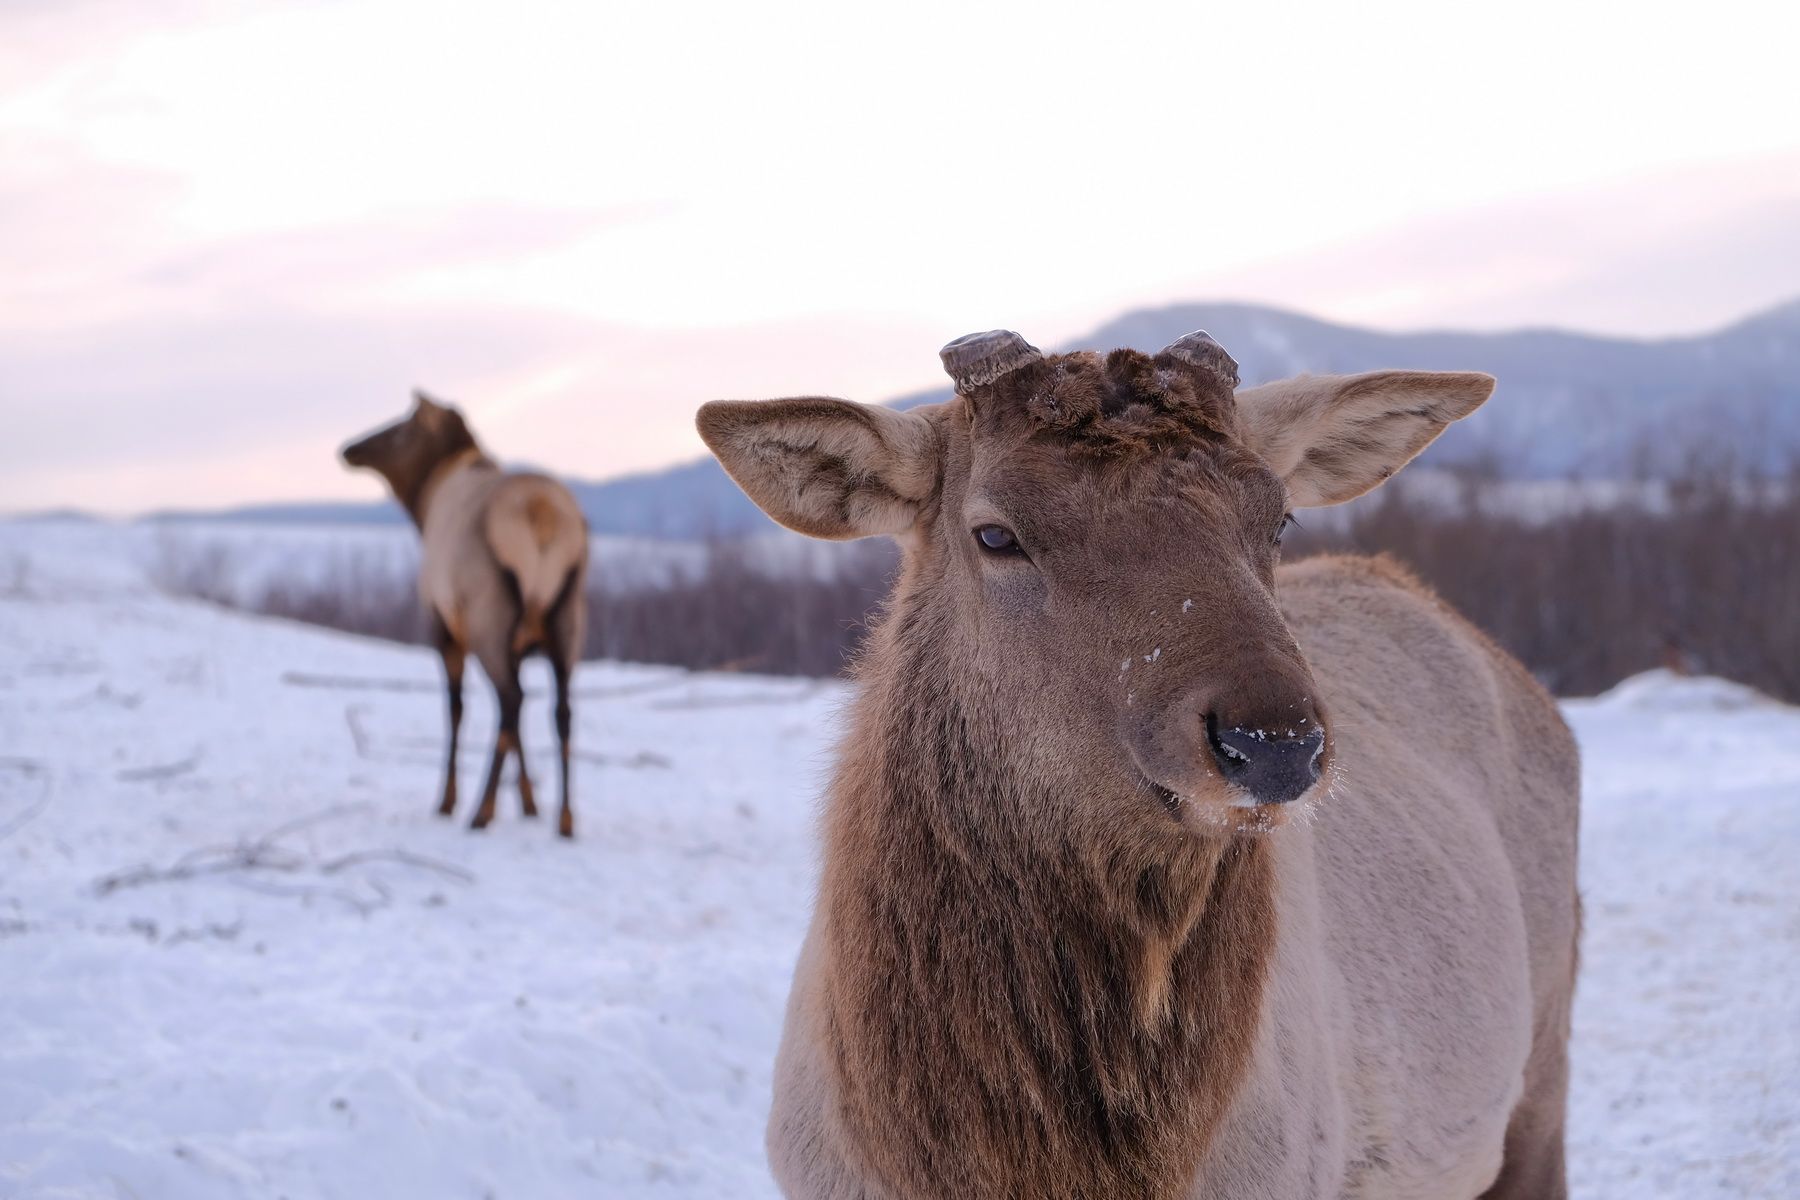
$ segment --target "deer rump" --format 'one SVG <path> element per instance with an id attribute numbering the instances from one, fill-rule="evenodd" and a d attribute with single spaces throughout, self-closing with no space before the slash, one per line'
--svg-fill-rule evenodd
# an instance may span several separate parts
<path id="1" fill-rule="evenodd" d="M 483 537 L 513 588 L 520 615 L 510 644 L 513 655 L 518 657 L 545 643 L 545 618 L 566 600 L 566 592 L 585 554 L 586 531 L 579 513 L 566 511 L 571 505 L 554 481 L 535 476 L 510 476 L 495 489 L 483 520 Z"/>

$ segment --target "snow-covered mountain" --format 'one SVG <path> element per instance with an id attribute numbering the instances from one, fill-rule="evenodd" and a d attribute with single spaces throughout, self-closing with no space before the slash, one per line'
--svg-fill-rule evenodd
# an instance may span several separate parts
<path id="1" fill-rule="evenodd" d="M 1350 373 L 1387 367 L 1487 371 L 1501 382 L 1494 398 L 1470 418 L 1453 426 L 1427 454 L 1433 466 L 1489 463 L 1503 478 L 1627 479 L 1641 466 L 1658 473 L 1682 469 L 1688 449 L 1698 444 L 1739 455 L 1743 467 L 1759 471 L 1782 470 L 1800 450 L 1800 304 L 1798 300 L 1709 335 L 1653 340 L 1610 338 L 1551 330 L 1498 333 L 1430 332 L 1394 334 L 1331 324 L 1280 310 L 1234 305 L 1181 306 L 1129 314 L 1082 340 L 1084 349 L 1124 344 L 1153 350 L 1192 328 L 1208 328 L 1235 355 L 1249 384 L 1302 373 Z"/>
<path id="2" fill-rule="evenodd" d="M 1126 347 L 1153 352 L 1191 330 L 1206 328 L 1234 354 L 1247 385 L 1303 373 L 1349 373 L 1393 367 L 1487 371 L 1501 382 L 1495 397 L 1472 417 L 1452 427 L 1422 458 L 1420 465 L 1443 467 L 1479 465 L 1509 480 L 1628 480 L 1645 471 L 1662 476 L 1683 469 L 1694 451 L 1735 455 L 1737 469 L 1779 473 L 1800 459 L 1800 299 L 1708 335 L 1652 340 L 1613 338 L 1550 330 L 1497 333 L 1431 332 L 1395 334 L 1335 324 L 1280 309 L 1240 304 L 1195 304 L 1134 311 L 1056 350 Z M 599 531 L 676 537 L 764 528 L 768 523 L 709 458 L 671 469 L 577 487 L 584 506 Z M 949 399 L 948 387 L 900 398 L 894 405 L 905 408 Z"/>
<path id="3" fill-rule="evenodd" d="M 1452 428 L 1422 457 L 1422 464 L 1443 467 L 1479 465 L 1511 480 L 1620 480 L 1681 470 L 1696 450 L 1733 455 L 1736 470 L 1782 471 L 1800 458 L 1800 299 L 1707 335 L 1650 340 L 1615 338 L 1560 331 L 1388 333 L 1327 322 L 1285 310 L 1245 304 L 1189 304 L 1133 311 L 1057 349 L 1160 348 L 1191 330 L 1206 328 L 1236 356 L 1246 385 L 1303 373 L 1348 373 L 1393 367 L 1487 371 L 1501 381 L 1494 400 Z M 709 457 L 673 468 L 597 482 L 570 482 L 597 533 L 686 539 L 764 530 L 770 525 Z M 232 510 L 231 518 L 277 521 L 399 521 L 393 505 L 287 504 Z M 892 400 L 899 408 L 940 401 L 951 395 L 947 387 Z"/>

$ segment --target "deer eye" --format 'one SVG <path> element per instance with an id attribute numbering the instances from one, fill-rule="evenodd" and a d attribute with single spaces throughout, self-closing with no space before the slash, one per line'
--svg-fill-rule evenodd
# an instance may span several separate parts
<path id="1" fill-rule="evenodd" d="M 973 532 L 980 545 L 986 552 L 997 555 L 1022 554 L 1013 532 L 1003 526 L 990 524 L 977 527 Z"/>
<path id="2" fill-rule="evenodd" d="M 1277 547 L 1281 546 L 1285 532 L 1290 527 L 1298 528 L 1300 526 L 1291 513 L 1285 513 L 1274 535 L 1273 544 Z"/>

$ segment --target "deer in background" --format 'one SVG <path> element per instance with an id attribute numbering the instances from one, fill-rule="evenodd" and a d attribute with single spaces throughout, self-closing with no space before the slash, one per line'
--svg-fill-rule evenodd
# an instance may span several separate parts
<path id="1" fill-rule="evenodd" d="M 508 756 L 517 756 L 517 783 L 524 816 L 538 815 L 520 736 L 520 660 L 536 651 L 548 657 L 555 683 L 555 725 L 560 749 L 561 797 L 558 831 L 565 839 L 574 833 L 570 791 L 571 675 L 582 651 L 585 619 L 584 586 L 589 553 L 587 524 L 572 494 L 561 483 L 540 474 L 504 471 L 481 450 L 460 412 L 418 391 L 409 416 L 342 448 L 345 464 L 379 472 L 421 533 L 420 592 L 445 669 L 449 699 L 449 746 L 440 815 L 451 816 L 457 803 L 457 751 L 463 707 L 462 681 L 466 659 L 472 652 L 495 688 L 499 707 L 499 727 L 485 786 L 470 828 L 483 829 L 493 818 L 503 769 Z"/>
<path id="2" fill-rule="evenodd" d="M 942 352 L 957 393 L 949 403 L 900 412 L 824 398 L 706 404 L 698 428 L 729 473 L 776 521 L 817 538 L 894 536 L 905 550 L 901 577 L 857 669 L 860 687 L 824 811 L 822 882 L 795 976 L 777 1067 L 767 1145 L 778 1182 L 795 1200 L 1465 1199 L 1550 1200 L 1566 1195 L 1563 1135 L 1577 932 L 1577 751 L 1554 703 L 1518 664 L 1391 561 L 1333 556 L 1277 566 L 1290 509 L 1348 501 L 1387 478 L 1492 392 L 1488 375 L 1397 371 L 1299 379 L 1238 391 L 1236 364 L 1209 336 L 1193 333 L 1158 353 L 1043 355 L 1012 332 L 959 338 Z"/>

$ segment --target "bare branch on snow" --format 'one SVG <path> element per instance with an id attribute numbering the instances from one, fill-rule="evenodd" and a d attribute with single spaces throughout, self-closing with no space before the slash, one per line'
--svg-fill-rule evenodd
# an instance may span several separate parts
<path id="1" fill-rule="evenodd" d="M 0 841 L 9 838 L 37 818 L 48 807 L 53 795 L 53 779 L 46 767 L 40 760 L 20 757 L 0 757 L 0 771 L 13 772 L 20 778 L 40 781 L 40 793 L 36 801 L 5 824 L 0 826 Z"/>
<path id="2" fill-rule="evenodd" d="M 266 874 L 337 876 L 354 867 L 375 863 L 389 862 L 438 873 L 465 885 L 474 885 L 476 876 L 464 868 L 399 848 L 377 848 L 355 851 L 326 859 L 277 845 L 278 840 L 322 821 L 364 809 L 365 805 L 341 805 L 296 818 L 250 840 L 193 849 L 167 866 L 144 864 L 104 876 L 93 883 L 96 895 L 105 896 L 124 889 L 218 875 L 229 876 L 231 884 L 272 895 L 328 899 L 343 903 L 364 915 L 391 904 L 392 892 L 381 879 L 365 877 L 354 881 L 369 894 L 313 883 L 282 883 L 266 878 Z"/>
<path id="3" fill-rule="evenodd" d="M 196 747 L 186 758 L 170 763 L 123 769 L 115 772 L 115 778 L 123 782 L 158 781 L 176 777 L 195 770 L 204 757 L 202 748 Z"/>

